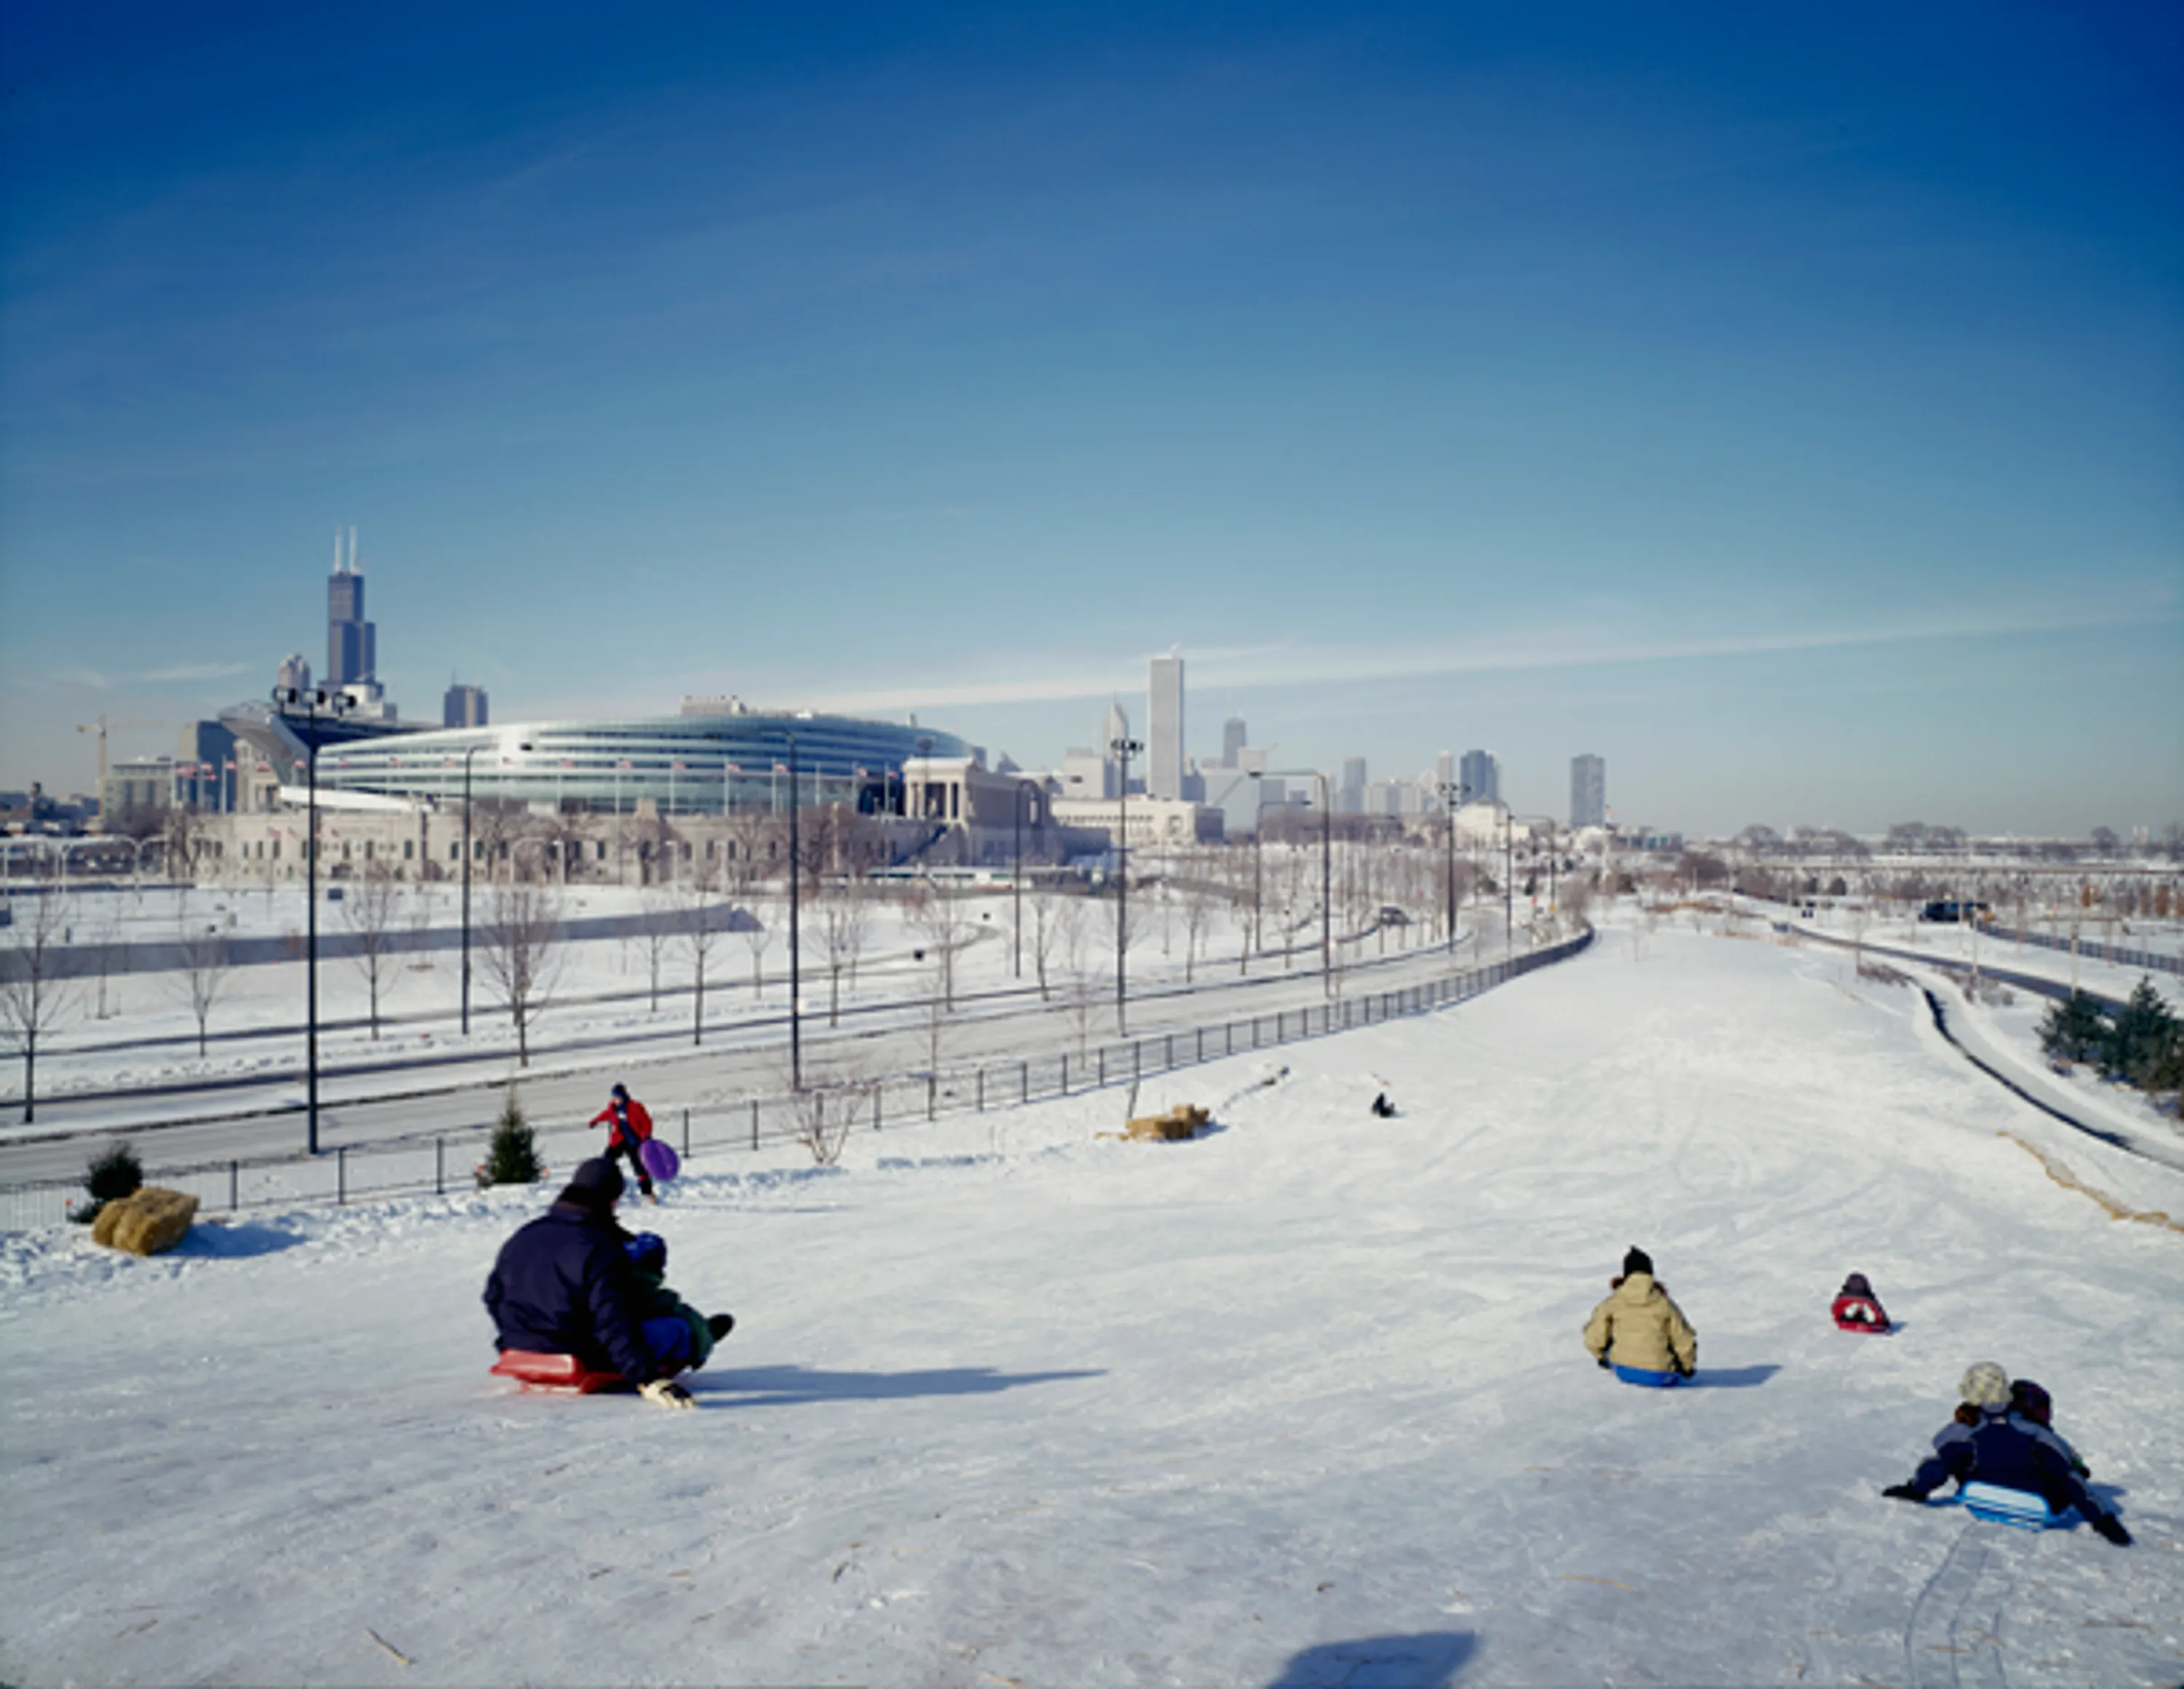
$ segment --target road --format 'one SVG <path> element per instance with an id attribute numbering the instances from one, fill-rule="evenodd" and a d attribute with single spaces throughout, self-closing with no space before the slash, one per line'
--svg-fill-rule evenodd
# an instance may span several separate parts
<path id="1" fill-rule="evenodd" d="M 1113 995 L 1103 989 L 1082 1009 L 1060 995 L 1043 1004 L 1034 985 L 963 1000 L 942 1022 L 936 1065 L 933 1006 L 929 997 L 872 1006 L 845 1017 L 838 1032 L 807 1013 L 800 1032 L 807 1084 L 1031 1059 L 1115 1039 Z M 710 1029 L 704 1048 L 632 1050 L 627 1039 L 593 1040 L 591 1049 L 543 1054 L 521 1079 L 524 1111 L 534 1123 L 579 1123 L 598 1110 L 612 1079 L 624 1079 L 660 1118 L 788 1090 L 788 1028 L 785 1012 L 773 1012 Z M 81 1178 L 89 1140 L 105 1135 L 128 1135 L 148 1165 L 181 1166 L 286 1153 L 304 1146 L 301 1079 L 291 1073 L 266 1086 L 252 1102 L 192 1119 L 67 1130 L 64 1101 L 41 1105 L 41 1123 L 0 1145 L 0 1187 Z M 496 1054 L 454 1069 L 382 1067 L 321 1085 L 320 1146 L 324 1151 L 413 1135 L 471 1131 L 494 1118 L 513 1069 L 506 1054 Z M 1131 995 L 1126 1035 L 1139 1039 L 1314 1007 L 1326 1001 L 1326 980 L 1301 957 L 1295 971 L 1212 975 Z M 1346 996 L 1396 989 L 1454 972 L 1448 951 L 1436 947 L 1346 966 L 1335 982 Z M 1500 961 L 1505 947 L 1467 932 L 1457 949 L 1457 968 Z"/>

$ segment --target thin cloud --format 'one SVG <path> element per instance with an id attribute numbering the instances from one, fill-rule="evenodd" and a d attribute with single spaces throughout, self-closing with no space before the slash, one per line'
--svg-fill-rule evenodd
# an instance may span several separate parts
<path id="1" fill-rule="evenodd" d="M 228 678 L 250 672 L 252 666 L 241 663 L 177 665 L 148 672 L 138 677 L 146 683 L 191 683 Z"/>
<path id="2" fill-rule="evenodd" d="M 1640 635 L 1600 628 L 1535 629 L 1433 644 L 1370 646 L 1279 644 L 1212 649 L 1184 648 L 1194 688 L 1284 687 L 1695 661 L 1908 644 L 1941 640 L 1983 639 L 2142 625 L 2146 614 L 2109 610 L 2068 614 L 2042 613 L 1912 623 L 1892 627 L 1689 637 Z M 1142 688 L 1145 668 L 1139 659 L 1095 668 L 1078 666 L 1028 677 L 944 683 L 823 694 L 808 700 L 811 707 L 852 713 L 1059 701 L 1100 697 Z"/>

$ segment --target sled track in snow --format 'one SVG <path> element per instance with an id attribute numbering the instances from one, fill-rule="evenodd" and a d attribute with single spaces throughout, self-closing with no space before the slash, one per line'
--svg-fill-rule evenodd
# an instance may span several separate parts
<path id="1" fill-rule="evenodd" d="M 2008 1680 L 2000 1647 L 1999 1627 L 2015 1586 L 2008 1546 L 1997 1540 L 2007 1530 L 1967 1520 L 1942 1564 L 1919 1593 L 1903 1635 L 1908 1680 L 1915 1689 L 2006 1689 Z M 1992 1563 L 2000 1574 L 1984 1597 L 1981 1587 Z"/>

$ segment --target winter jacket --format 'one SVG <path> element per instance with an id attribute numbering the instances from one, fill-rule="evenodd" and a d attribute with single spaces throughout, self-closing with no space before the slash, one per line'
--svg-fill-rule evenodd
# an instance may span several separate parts
<path id="1" fill-rule="evenodd" d="M 704 1367 L 716 1343 L 705 1316 L 691 1307 L 665 1284 L 664 1272 L 650 1272 L 640 1267 L 634 1269 L 640 1289 L 642 1320 L 648 1321 L 666 1318 L 679 1318 L 689 1327 L 692 1339 L 692 1357 L 688 1366 L 694 1373 Z"/>
<path id="2" fill-rule="evenodd" d="M 496 1324 L 499 1348 L 575 1355 L 590 1368 L 617 1372 L 639 1385 L 662 1374 L 641 1330 L 645 1295 L 624 1250 L 626 1235 L 611 1218 L 574 1205 L 558 1203 L 521 1228 L 503 1246 L 484 1292 L 484 1302 Z"/>
<path id="3" fill-rule="evenodd" d="M 654 1125 L 648 1109 L 634 1098 L 611 1102 L 588 1123 L 592 1126 L 610 1124 L 608 1148 L 610 1152 L 627 1142 L 632 1147 L 654 1136 Z"/>
<path id="4" fill-rule="evenodd" d="M 1652 1371 L 1691 1374 L 1696 1368 L 1696 1336 L 1683 1313 L 1650 1274 L 1638 1272 L 1616 1280 L 1613 1293 L 1595 1308 L 1584 1331 L 1586 1347 L 1597 1361 Z"/>
<path id="5" fill-rule="evenodd" d="M 2050 1448 L 2060 1457 L 2071 1472 L 2082 1480 L 2091 1477 L 2090 1469 L 2067 1441 L 2053 1430 L 2012 1408 L 2006 1413 L 2006 1424 Z M 1947 1453 L 1950 1445 L 1969 1441 L 1973 1432 L 1986 1421 L 1983 1410 L 1968 1406 L 1960 1406 L 1953 1422 L 1931 1439 L 1937 1453 Z"/>
<path id="6" fill-rule="evenodd" d="M 2058 1512 L 2074 1506 L 2089 1520 L 2102 1513 L 2052 1440 L 2038 1435 L 2039 1428 L 2004 1408 L 1982 1409 L 1976 1426 L 1953 1421 L 1933 1439 L 1936 1453 L 1919 1466 L 1910 1486 L 1921 1499 L 1953 1477 L 1958 1483 L 1975 1480 L 2040 1495 Z"/>

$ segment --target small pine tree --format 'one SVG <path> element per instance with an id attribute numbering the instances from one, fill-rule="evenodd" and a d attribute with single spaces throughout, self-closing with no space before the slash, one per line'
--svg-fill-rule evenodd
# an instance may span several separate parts
<path id="1" fill-rule="evenodd" d="M 2082 991 L 2074 991 L 2068 999 L 2053 1005 L 2037 1028 L 2042 1047 L 2049 1056 L 2073 1062 L 2092 1060 L 2102 1052 L 2109 1034 L 2109 1027 L 2096 1001 Z"/>
<path id="2" fill-rule="evenodd" d="M 2156 1073 L 2164 1067 L 2164 1058 L 2180 1035 L 2179 1021 L 2148 979 L 2143 978 L 2108 1030 L 2099 1051 L 2106 1072 L 2141 1087 L 2153 1088 Z"/>
<path id="3" fill-rule="evenodd" d="M 515 1088 L 511 1085 L 493 1134 L 487 1160 L 477 1171 L 480 1187 L 493 1185 L 536 1183 L 545 1174 L 538 1157 L 533 1129 L 526 1123 L 520 1106 Z"/>
<path id="4" fill-rule="evenodd" d="M 92 1200 L 82 1208 L 70 1209 L 70 1218 L 81 1224 L 91 1224 L 107 1202 L 125 1199 L 143 1185 L 143 1172 L 136 1153 L 126 1144 L 118 1144 L 93 1157 L 87 1165 L 84 1184 Z"/>

